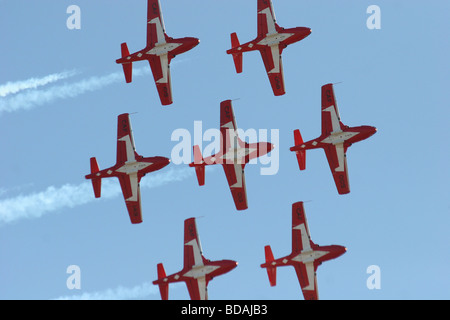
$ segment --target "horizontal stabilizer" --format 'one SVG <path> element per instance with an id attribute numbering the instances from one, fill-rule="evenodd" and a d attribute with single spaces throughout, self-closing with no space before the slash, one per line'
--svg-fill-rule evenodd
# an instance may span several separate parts
<path id="1" fill-rule="evenodd" d="M 295 146 L 297 146 L 303 144 L 304 141 L 303 140 L 300 132 L 297 128 L 295 131 L 294 129 L 294 136 Z"/>
<path id="2" fill-rule="evenodd" d="M 97 198 L 101 197 L 101 177 L 95 178 L 96 177 L 92 178 L 92 183 L 94 191 L 95 197 Z M 90 158 L 90 165 L 91 173 L 92 175 L 98 172 L 99 172 L 99 167 L 95 157 L 91 157 L 93 158 Z"/>
<path id="3" fill-rule="evenodd" d="M 202 186 L 205 184 L 205 166 L 196 166 L 195 169 L 199 185 Z"/>
<path id="4" fill-rule="evenodd" d="M 200 149 L 198 145 L 193 146 L 194 160 L 194 165 L 199 185 L 202 186 L 205 184 L 205 166 L 203 158 Z"/>
<path id="5" fill-rule="evenodd" d="M 306 150 L 298 150 L 297 152 L 296 150 L 296 155 L 300 170 L 305 170 L 306 166 Z M 294 136 L 295 146 L 300 146 L 303 144 L 303 140 L 300 132 L 297 128 L 297 130 L 294 130 Z"/>
<path id="6" fill-rule="evenodd" d="M 232 55 L 236 70 L 237 73 L 242 73 L 243 67 L 243 58 L 242 53 L 233 53 Z M 240 42 L 239 41 L 236 33 L 232 33 L 231 36 L 231 44 L 232 48 L 237 48 L 240 46 Z"/>
<path id="7" fill-rule="evenodd" d="M 193 148 L 194 160 L 194 164 L 202 164 L 203 162 L 203 158 L 201 152 L 201 151 L 198 145 L 194 145 Z"/>
<path id="8" fill-rule="evenodd" d="M 125 62 L 127 63 L 122 63 L 122 65 L 126 81 L 126 83 L 130 83 L 132 80 L 132 62 Z M 124 58 L 130 55 L 129 52 L 128 48 L 126 43 L 122 43 L 121 46 L 121 50 L 122 58 Z"/>
<path id="9" fill-rule="evenodd" d="M 276 267 L 274 266 L 270 266 L 271 262 L 275 261 L 274 260 L 274 257 L 270 246 L 268 245 L 269 246 L 265 246 L 265 256 L 267 267 L 266 265 L 269 281 L 271 286 L 275 286 L 276 284 Z"/>
<path id="10" fill-rule="evenodd" d="M 162 300 L 168 300 L 168 282 L 164 282 L 162 281 L 158 283 L 159 287 L 159 288 Z M 161 280 L 167 277 L 166 276 L 165 270 L 162 263 L 159 263 L 157 266 L 158 280 Z"/>

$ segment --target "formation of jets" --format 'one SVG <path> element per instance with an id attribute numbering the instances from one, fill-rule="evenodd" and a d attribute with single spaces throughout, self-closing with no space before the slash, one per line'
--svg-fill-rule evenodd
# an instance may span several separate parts
<path id="1" fill-rule="evenodd" d="M 195 169 L 199 186 L 205 185 L 205 166 L 220 164 L 223 168 L 236 210 L 247 210 L 248 206 L 244 170 L 246 164 L 251 160 L 269 153 L 275 146 L 268 142 L 248 143 L 240 139 L 231 100 L 225 100 L 220 103 L 220 151 L 204 158 L 198 145 L 193 146 L 194 161 L 188 165 Z M 294 130 L 295 145 L 289 149 L 296 154 L 300 170 L 306 170 L 306 150 L 323 147 L 339 194 L 346 194 L 350 192 L 346 155 L 347 148 L 354 143 L 368 138 L 376 132 L 376 128 L 371 126 L 348 127 L 341 122 L 332 84 L 322 85 L 322 133 L 318 138 L 304 142 L 299 130 Z M 92 181 L 95 198 L 101 197 L 101 182 L 103 178 L 118 177 L 127 209 L 132 224 L 143 223 L 140 189 L 140 180 L 148 173 L 162 169 L 171 162 L 168 158 L 159 156 L 143 157 L 136 152 L 129 115 L 125 113 L 118 116 L 117 131 L 117 153 L 116 164 L 109 168 L 100 170 L 95 156 L 90 159 L 91 173 L 84 177 Z M 132 63 L 141 60 L 149 60 L 161 105 L 169 105 L 173 103 L 170 74 L 170 61 L 177 55 L 192 49 L 199 44 L 199 39 L 190 37 L 174 39 L 166 34 L 159 0 L 148 0 L 147 9 L 147 45 L 143 50 L 130 54 L 126 43 L 121 44 L 122 57 L 115 61 L 123 67 L 126 83 L 132 82 Z M 264 248 L 266 262 L 260 266 L 266 269 L 271 287 L 276 285 L 276 271 L 279 266 L 294 266 L 304 298 L 310 300 L 318 300 L 317 269 L 322 262 L 337 258 L 346 252 L 346 248 L 338 245 L 319 246 L 311 240 L 303 203 L 298 201 L 292 205 L 292 253 L 276 260 L 269 245 Z M 277 24 L 271 0 L 257 0 L 257 38 L 241 45 L 235 32 L 231 34 L 231 48 L 225 52 L 232 55 L 237 73 L 242 73 L 242 53 L 259 49 L 274 95 L 279 96 L 285 94 L 281 53 L 288 45 L 299 41 L 310 35 L 311 29 L 304 27 L 285 29 Z M 167 276 L 162 263 L 157 264 L 157 279 L 152 283 L 159 286 L 161 298 L 167 301 L 169 284 L 175 282 L 186 282 L 191 300 L 204 300 L 208 298 L 207 288 L 209 281 L 236 268 L 238 262 L 231 260 L 210 261 L 204 257 L 199 239 L 195 217 L 184 220 L 184 265 L 181 271 Z"/>

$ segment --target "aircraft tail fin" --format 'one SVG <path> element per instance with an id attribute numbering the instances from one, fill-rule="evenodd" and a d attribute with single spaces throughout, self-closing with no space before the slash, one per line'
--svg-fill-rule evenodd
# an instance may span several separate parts
<path id="1" fill-rule="evenodd" d="M 294 152 L 296 152 L 296 155 L 300 170 L 305 170 L 306 166 L 306 150 L 298 150 Z M 303 144 L 303 139 L 299 130 L 297 129 L 295 130 L 294 131 L 294 136 L 295 146 L 299 146 Z"/>
<path id="2" fill-rule="evenodd" d="M 162 300 L 168 300 L 168 292 L 169 286 L 168 282 L 160 281 L 158 281 L 158 284 Z M 162 280 L 167 277 L 166 276 L 165 270 L 162 263 L 157 264 L 157 268 L 158 280 Z"/>
<path id="3" fill-rule="evenodd" d="M 265 257 L 266 261 L 265 266 L 267 268 L 267 272 L 269 280 L 271 286 L 275 286 L 276 284 L 276 266 L 271 266 L 271 264 L 274 260 L 274 257 L 270 246 L 268 245 L 264 247 L 265 251 Z"/>
<path id="4" fill-rule="evenodd" d="M 122 63 L 122 65 L 126 81 L 126 83 L 130 83 L 132 80 L 132 62 L 124 62 L 126 63 Z M 122 43 L 121 46 L 121 50 L 122 58 L 124 58 L 130 55 L 128 48 L 126 43 Z"/>
<path id="5" fill-rule="evenodd" d="M 198 145 L 194 145 L 193 149 L 194 157 L 194 162 L 192 166 L 195 168 L 196 173 L 199 185 L 201 186 L 205 184 L 205 164 L 202 156 L 201 151 Z"/>
<path id="6" fill-rule="evenodd" d="M 94 191 L 95 197 L 98 198 L 101 196 L 101 177 L 93 177 L 92 179 L 92 183 Z M 99 167 L 95 157 L 91 157 L 93 158 L 90 158 L 90 163 L 91 175 L 93 175 L 99 172 Z"/>
<path id="7" fill-rule="evenodd" d="M 243 58 L 242 53 L 234 53 L 232 54 L 237 74 L 238 73 L 242 73 L 243 67 Z M 236 48 L 240 46 L 240 43 L 237 35 L 235 32 L 231 34 L 231 44 L 232 48 Z"/>

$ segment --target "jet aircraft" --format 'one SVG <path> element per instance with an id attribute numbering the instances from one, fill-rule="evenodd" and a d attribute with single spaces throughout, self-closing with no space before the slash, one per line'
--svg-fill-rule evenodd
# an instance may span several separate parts
<path id="1" fill-rule="evenodd" d="M 215 277 L 226 273 L 234 269 L 237 265 L 236 261 L 230 260 L 210 261 L 203 256 L 202 249 L 197 230 L 195 218 L 190 218 L 185 220 L 184 225 L 184 266 L 182 270 L 174 274 L 167 276 L 163 264 L 160 262 L 157 266 L 158 279 L 152 282 L 159 287 L 162 300 L 168 300 L 168 290 L 169 283 L 185 281 L 191 300 L 208 300 L 207 285 Z"/>
<path id="2" fill-rule="evenodd" d="M 297 202 L 292 205 L 292 254 L 275 260 L 270 246 L 265 246 L 265 254 L 266 262 L 260 265 L 262 268 L 266 268 L 271 287 L 276 285 L 276 268 L 284 266 L 293 266 L 296 272 L 301 288 L 305 300 L 318 300 L 318 291 L 316 271 L 319 265 L 326 261 L 337 258 L 346 252 L 346 248 L 338 245 L 324 246 L 320 246 L 314 243 L 310 238 L 310 234 L 304 210 L 303 202 Z"/>
<path id="3" fill-rule="evenodd" d="M 248 208 L 244 170 L 246 164 L 253 159 L 264 155 L 271 151 L 275 147 L 273 144 L 266 142 L 248 143 L 243 141 L 239 138 L 231 100 L 226 100 L 221 102 L 220 107 L 220 125 L 221 139 L 220 143 L 221 149 L 218 153 L 204 159 L 198 145 L 193 146 L 194 161 L 188 165 L 195 168 L 196 173 L 199 185 L 201 186 L 205 184 L 205 166 L 208 165 L 222 164 L 231 192 L 237 210 L 244 210 Z"/>
<path id="4" fill-rule="evenodd" d="M 336 102 L 333 88 L 333 84 L 327 84 L 322 87 L 322 104 L 321 108 L 322 128 L 322 132 L 321 136 L 308 142 L 304 142 L 299 130 L 294 130 L 294 135 L 295 145 L 289 149 L 296 153 L 297 158 L 300 170 L 305 170 L 306 166 L 306 150 L 310 149 L 323 148 L 325 152 L 333 177 L 339 194 L 346 194 L 350 192 L 346 155 L 347 149 L 352 144 L 366 139 L 376 133 L 377 129 L 371 126 L 367 126 L 351 127 L 344 125 L 341 121 L 338 108 Z"/>
<path id="5" fill-rule="evenodd" d="M 311 34 L 311 29 L 306 27 L 299 27 L 284 29 L 277 24 L 274 11 L 271 0 L 257 0 L 257 37 L 251 41 L 241 45 L 236 33 L 231 33 L 231 49 L 227 50 L 227 53 L 232 55 L 237 73 L 242 73 L 243 58 L 241 53 L 250 51 L 259 50 L 274 94 L 276 96 L 285 95 L 285 90 L 282 61 L 282 51 L 289 45 L 304 39 Z"/>
<path id="6" fill-rule="evenodd" d="M 147 15 L 147 43 L 145 48 L 130 55 L 127 44 L 122 42 L 121 47 L 122 58 L 116 60 L 116 63 L 122 64 L 127 84 L 132 81 L 132 63 L 143 60 L 148 60 L 151 68 L 156 86 L 162 105 L 169 105 L 173 103 L 171 84 L 170 67 L 171 60 L 176 56 L 190 50 L 199 44 L 199 39 L 191 37 L 187 37 L 174 39 L 166 34 L 159 0 L 148 0 Z"/>
<path id="7" fill-rule="evenodd" d="M 142 223 L 142 216 L 140 186 L 140 179 L 148 173 L 159 170 L 168 165 L 170 161 L 168 158 L 158 156 L 144 158 L 135 151 L 135 146 L 128 112 L 118 116 L 117 145 L 117 151 L 116 164 L 109 168 L 100 171 L 97 161 L 95 157 L 90 158 L 90 163 L 91 173 L 84 177 L 91 180 L 96 198 L 101 198 L 101 178 L 118 177 L 126 205 L 132 224 Z"/>

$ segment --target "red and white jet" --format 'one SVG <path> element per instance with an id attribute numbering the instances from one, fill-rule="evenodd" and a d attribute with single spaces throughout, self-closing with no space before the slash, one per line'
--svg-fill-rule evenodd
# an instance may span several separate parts
<path id="1" fill-rule="evenodd" d="M 236 33 L 231 33 L 231 49 L 227 50 L 227 54 L 232 54 L 237 74 L 242 72 L 242 53 L 255 50 L 259 50 L 271 85 L 275 96 L 279 96 L 285 94 L 285 89 L 282 62 L 282 51 L 289 45 L 305 38 L 311 33 L 311 28 L 301 27 L 285 29 L 279 26 L 276 22 L 275 15 L 271 0 L 258 0 L 257 5 L 257 37 L 253 40 L 244 44 L 240 44 Z"/>
<path id="2" fill-rule="evenodd" d="M 160 8 L 159 0 L 148 0 L 147 23 L 147 44 L 145 48 L 130 55 L 126 42 L 121 44 L 121 48 L 122 58 L 116 60 L 116 63 L 122 64 L 127 84 L 132 81 L 132 62 L 144 60 L 148 60 L 153 74 L 157 89 L 162 105 L 169 105 L 173 103 L 171 86 L 170 69 L 170 65 L 171 59 L 178 55 L 190 50 L 199 44 L 199 39 L 190 37 L 187 37 L 175 39 L 170 37 L 166 34 L 162 14 Z"/>
<path id="3" fill-rule="evenodd" d="M 184 225 L 184 268 L 179 272 L 168 276 L 167 277 L 162 262 L 157 265 L 158 280 L 153 281 L 153 284 L 158 285 L 160 290 L 162 300 L 168 300 L 168 287 L 169 283 L 179 282 L 183 281 L 186 283 L 191 300 L 208 300 L 207 285 L 215 277 L 226 273 L 237 267 L 237 262 L 232 260 L 228 260 L 210 261 L 203 256 L 201 245 L 197 231 L 195 218 L 190 218 L 185 220 Z"/>
<path id="4" fill-rule="evenodd" d="M 84 176 L 92 181 L 95 197 L 97 198 L 101 197 L 101 178 L 117 177 L 119 181 L 132 224 L 142 223 L 142 215 L 140 189 L 140 179 L 148 173 L 161 169 L 170 163 L 170 159 L 163 157 L 143 157 L 136 152 L 131 125 L 129 119 L 129 113 L 118 115 L 117 148 L 117 155 L 116 164 L 108 169 L 100 170 L 95 157 L 90 158 L 90 162 L 91 174 Z"/>
<path id="5" fill-rule="evenodd" d="M 234 201 L 237 210 L 244 210 L 248 208 L 244 170 L 246 164 L 251 160 L 266 154 L 274 148 L 273 144 L 267 142 L 249 143 L 243 141 L 239 138 L 231 100 L 226 100 L 221 102 L 220 107 L 220 143 L 221 149 L 218 153 L 204 159 L 198 145 L 193 146 L 194 161 L 188 165 L 195 168 L 199 186 L 205 185 L 205 166 L 209 165 L 222 164 Z"/>
<path id="6" fill-rule="evenodd" d="M 321 109 L 322 125 L 322 132 L 321 136 L 313 140 L 303 143 L 303 139 L 298 129 L 294 131 L 295 146 L 291 147 L 290 150 L 297 153 L 296 154 L 300 170 L 305 170 L 306 166 L 306 150 L 310 149 L 323 148 L 325 152 L 333 177 L 339 194 L 346 194 L 350 192 L 346 155 L 347 148 L 354 143 L 368 138 L 377 132 L 377 128 L 369 126 L 348 127 L 341 122 L 332 84 L 327 84 L 322 87 L 322 105 Z"/>
<path id="7" fill-rule="evenodd" d="M 314 243 L 310 238 L 310 234 L 303 206 L 303 202 L 297 202 L 292 205 L 292 254 L 275 260 L 270 246 L 265 246 L 265 254 L 266 262 L 260 266 L 267 269 L 270 285 L 275 287 L 276 283 L 276 268 L 284 266 L 294 266 L 305 300 L 318 300 L 318 291 L 316 271 L 318 267 L 322 262 L 337 258 L 346 252 L 346 248 L 338 245 L 324 246 L 320 246 Z"/>

